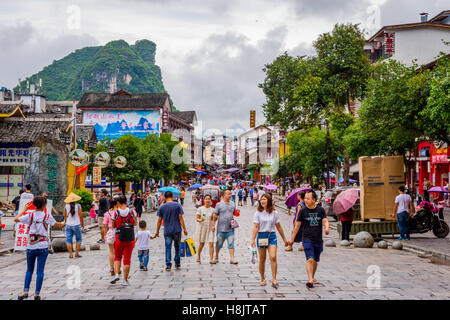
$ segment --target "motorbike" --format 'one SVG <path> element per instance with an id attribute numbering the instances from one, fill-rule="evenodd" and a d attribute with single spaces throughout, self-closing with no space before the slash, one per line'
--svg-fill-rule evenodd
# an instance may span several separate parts
<path id="1" fill-rule="evenodd" d="M 443 220 L 439 218 L 439 211 L 432 203 L 425 201 L 421 202 L 414 215 L 410 220 L 410 233 L 424 233 L 430 231 L 438 238 L 445 238 L 449 233 L 449 227 L 447 223 Z"/>

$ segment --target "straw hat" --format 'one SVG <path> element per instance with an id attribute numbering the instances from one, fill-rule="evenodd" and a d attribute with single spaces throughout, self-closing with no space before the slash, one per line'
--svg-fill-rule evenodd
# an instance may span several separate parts
<path id="1" fill-rule="evenodd" d="M 72 192 L 71 192 L 64 201 L 67 204 L 73 202 L 75 202 L 81 200 L 81 197 Z"/>

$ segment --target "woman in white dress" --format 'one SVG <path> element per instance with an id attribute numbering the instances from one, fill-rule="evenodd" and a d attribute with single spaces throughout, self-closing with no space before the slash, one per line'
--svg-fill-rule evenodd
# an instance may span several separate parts
<path id="1" fill-rule="evenodd" d="M 204 198 L 205 205 L 198 208 L 196 216 L 197 226 L 195 235 L 195 239 L 199 244 L 197 262 L 201 263 L 201 253 L 206 242 L 208 242 L 209 246 L 210 264 L 216 264 L 213 258 L 214 250 L 214 236 L 215 228 L 213 218 L 214 209 L 211 205 L 212 203 L 212 199 L 210 195 L 206 195 Z"/>

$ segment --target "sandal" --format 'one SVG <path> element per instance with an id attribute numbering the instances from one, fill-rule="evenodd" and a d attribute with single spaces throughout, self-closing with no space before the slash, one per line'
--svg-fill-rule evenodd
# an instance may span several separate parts
<path id="1" fill-rule="evenodd" d="M 69 257 L 71 260 L 73 258 L 73 254 L 70 254 Z"/>
<path id="2" fill-rule="evenodd" d="M 313 283 L 307 282 L 306 285 L 307 288 L 313 288 L 314 287 Z"/>
<path id="3" fill-rule="evenodd" d="M 171 267 L 166 267 L 165 270 L 167 271 L 171 271 Z"/>
<path id="4" fill-rule="evenodd" d="M 234 264 L 234 265 L 238 264 L 238 261 L 236 261 L 232 260 L 231 262 L 230 260 L 230 264 Z"/>
<path id="5" fill-rule="evenodd" d="M 319 282 L 315 279 L 313 279 L 313 284 L 320 284 L 320 282 Z"/>
<path id="6" fill-rule="evenodd" d="M 262 280 L 260 283 L 261 286 L 266 286 L 267 285 L 266 280 Z"/>
<path id="7" fill-rule="evenodd" d="M 272 287 L 276 289 L 278 289 L 279 285 L 280 284 L 276 281 L 274 281 L 276 282 L 272 281 Z"/>
<path id="8" fill-rule="evenodd" d="M 293 250 L 292 246 L 288 246 L 290 247 L 285 248 L 285 251 L 290 252 L 288 251 L 293 251 Z"/>
<path id="9" fill-rule="evenodd" d="M 215 264 L 217 263 L 213 260 L 213 261 L 208 262 L 211 264 Z"/>
<path id="10" fill-rule="evenodd" d="M 75 255 L 76 258 L 81 258 L 82 256 L 78 253 L 76 254 Z"/>

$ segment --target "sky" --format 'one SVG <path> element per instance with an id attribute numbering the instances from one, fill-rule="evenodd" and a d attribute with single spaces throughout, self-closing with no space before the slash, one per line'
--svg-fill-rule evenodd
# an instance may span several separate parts
<path id="1" fill-rule="evenodd" d="M 265 120 L 261 109 L 266 97 L 258 86 L 264 79 L 263 67 L 285 51 L 294 56 L 314 54 L 313 42 L 320 34 L 331 31 L 336 23 L 359 23 L 369 36 L 385 25 L 420 22 L 420 12 L 428 12 L 431 17 L 449 8 L 447 0 L 313 0 L 111 0 L 107 1 L 91 0 L 17 0 L 3 3 L 0 12 L 0 86 L 11 88 L 17 84 L 19 78 L 24 79 L 77 49 L 87 46 L 103 45 L 112 40 L 123 39 L 131 45 L 141 39 L 149 39 L 157 44 L 156 62 L 161 68 L 164 85 L 177 108 L 182 111 L 195 110 L 203 130 L 223 132 L 249 129 L 249 110 L 256 110 L 256 125 L 263 124 Z"/>

